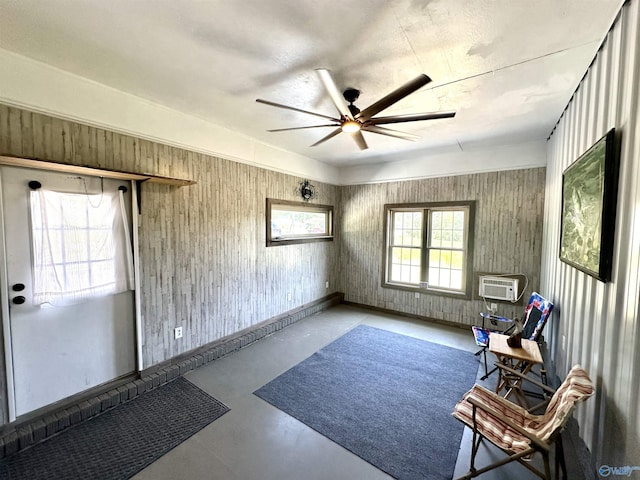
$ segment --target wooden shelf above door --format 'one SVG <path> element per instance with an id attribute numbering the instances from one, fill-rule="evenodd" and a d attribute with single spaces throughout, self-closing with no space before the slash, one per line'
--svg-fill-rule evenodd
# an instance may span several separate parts
<path id="1" fill-rule="evenodd" d="M 0 165 L 4 165 L 44 170 L 67 173 L 125 180 L 147 181 L 151 183 L 156 183 L 182 187 L 197 184 L 192 180 L 161 176 L 151 174 L 127 172 L 66 164 L 48 161 L 6 156 L 0 156 Z"/>

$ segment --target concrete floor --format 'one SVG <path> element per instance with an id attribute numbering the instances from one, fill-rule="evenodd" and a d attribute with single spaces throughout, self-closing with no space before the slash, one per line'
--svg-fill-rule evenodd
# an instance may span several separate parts
<path id="1" fill-rule="evenodd" d="M 403 318 L 348 306 L 341 305 L 303 320 L 224 358 L 215 361 L 187 374 L 187 379 L 230 407 L 230 411 L 135 476 L 135 480 L 217 479 L 232 480 L 320 480 L 353 479 L 379 480 L 392 478 L 340 446 L 252 394 L 256 390 L 359 324 L 364 324 L 474 352 L 477 348 L 470 331 Z M 510 464 L 488 473 L 479 478 L 505 480 L 538 478 L 519 464 Z M 468 471 L 471 439 L 471 431 L 465 428 L 454 476 L 461 475 Z M 481 446 L 477 468 L 504 456 L 495 449 Z M 484 384 L 491 389 L 496 380 L 495 374 Z M 569 474 L 569 479 L 581 477 Z"/>

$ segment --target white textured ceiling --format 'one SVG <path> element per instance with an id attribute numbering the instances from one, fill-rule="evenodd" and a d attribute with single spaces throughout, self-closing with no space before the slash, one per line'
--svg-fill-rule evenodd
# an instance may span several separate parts
<path id="1" fill-rule="evenodd" d="M 546 139 L 580 81 L 619 8 L 622 0 L 363 0 L 358 2 L 325 0 L 0 0 L 0 48 L 4 49 L 242 133 L 265 143 L 336 166 L 354 165 L 424 157 L 432 153 L 443 153 Z M 347 134 L 341 134 L 318 147 L 309 147 L 331 129 L 268 133 L 267 129 L 312 125 L 319 120 L 311 116 L 258 104 L 254 99 L 261 98 L 336 117 L 335 110 L 316 75 L 315 68 L 330 69 L 339 87 L 355 87 L 362 91 L 357 105 L 362 109 L 419 74 L 427 73 L 433 82 L 384 111 L 384 115 L 456 110 L 456 118 L 399 124 L 391 128 L 420 135 L 421 139 L 415 142 L 364 133 L 370 148 L 361 152 Z"/>

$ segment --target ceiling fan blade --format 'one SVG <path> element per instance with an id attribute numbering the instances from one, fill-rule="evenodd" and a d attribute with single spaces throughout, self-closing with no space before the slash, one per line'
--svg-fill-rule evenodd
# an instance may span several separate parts
<path id="1" fill-rule="evenodd" d="M 370 132 L 389 136 L 403 139 L 413 141 L 420 139 L 422 137 L 412 134 L 398 131 L 386 128 L 373 125 L 370 125 L 362 128 L 364 129 L 362 130 Z"/>
<path id="2" fill-rule="evenodd" d="M 447 118 L 451 118 L 455 117 L 456 113 L 455 111 L 447 111 L 445 112 L 439 112 L 416 114 L 399 115 L 391 116 L 370 118 L 367 122 L 367 124 L 375 125 L 384 124 L 408 122 Z"/>
<path id="3" fill-rule="evenodd" d="M 432 81 L 427 75 L 423 74 L 408 82 L 368 107 L 366 108 L 357 115 L 356 118 L 362 121 L 366 121 L 381 111 L 387 108 L 430 82 Z"/>
<path id="4" fill-rule="evenodd" d="M 270 129 L 266 131 L 270 132 L 278 132 L 296 130 L 310 129 L 314 128 L 329 127 L 339 127 L 339 124 L 326 124 L 322 125 L 314 125 L 310 126 L 294 127 L 288 128 L 274 129 Z"/>
<path id="5" fill-rule="evenodd" d="M 341 128 L 337 128 L 337 129 L 333 131 L 329 134 L 318 141 L 312 145 L 310 146 L 312 147 L 316 146 L 332 138 L 342 132 Z"/>
<path id="6" fill-rule="evenodd" d="M 321 80 L 326 90 L 341 116 L 350 120 L 353 120 L 353 116 L 348 108 L 346 103 L 336 85 L 329 70 L 325 69 L 316 69 Z"/>
<path id="7" fill-rule="evenodd" d="M 364 150 L 368 149 L 368 146 L 361 131 L 358 131 L 351 134 L 353 138 L 357 144 L 360 149 L 360 150 Z"/>
<path id="8" fill-rule="evenodd" d="M 281 104 L 261 99 L 256 99 L 256 102 L 264 104 L 271 106 L 303 113 L 334 121 L 339 123 L 341 119 L 337 119 L 332 117 L 317 113 Z"/>

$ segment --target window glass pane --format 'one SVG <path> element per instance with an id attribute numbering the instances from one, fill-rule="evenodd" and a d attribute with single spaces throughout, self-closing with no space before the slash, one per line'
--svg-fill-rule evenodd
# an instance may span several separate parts
<path id="1" fill-rule="evenodd" d="M 440 253 L 440 262 L 439 266 L 442 268 L 451 268 L 451 251 L 446 250 L 442 250 Z"/>
<path id="2" fill-rule="evenodd" d="M 452 231 L 450 230 L 442 230 L 442 238 L 441 245 L 439 246 L 446 248 L 451 248 L 452 246 Z"/>
<path id="3" fill-rule="evenodd" d="M 388 281 L 417 284 L 420 280 L 421 252 L 420 248 L 396 247 L 391 247 L 391 274 Z"/>
<path id="4" fill-rule="evenodd" d="M 434 229 L 441 229 L 442 227 L 442 212 L 438 211 L 436 211 L 432 213 L 432 223 L 431 228 Z"/>
<path id="5" fill-rule="evenodd" d="M 446 269 L 441 269 L 440 272 L 440 278 L 439 285 L 442 287 L 449 288 L 450 286 L 450 270 Z"/>
<path id="6" fill-rule="evenodd" d="M 446 212 L 442 212 L 442 229 L 447 229 L 449 230 L 453 228 L 453 212 L 451 211 L 444 211 Z"/>
<path id="7" fill-rule="evenodd" d="M 463 252 L 458 251 L 454 251 L 453 253 L 452 251 L 451 264 L 452 268 L 460 270 L 464 269 L 463 268 L 463 262 L 464 256 Z"/>
<path id="8" fill-rule="evenodd" d="M 429 253 L 429 265 L 434 266 L 438 266 L 440 262 L 440 250 L 432 249 Z"/>
<path id="9" fill-rule="evenodd" d="M 415 284 L 419 284 L 420 280 L 420 275 L 421 271 L 420 267 L 412 266 L 411 269 L 411 274 L 410 283 Z"/>
<path id="10" fill-rule="evenodd" d="M 400 282 L 401 267 L 400 264 L 393 264 L 391 268 L 391 276 L 390 280 L 396 282 Z"/>
<path id="11" fill-rule="evenodd" d="M 310 235 L 315 234 L 322 235 L 327 234 L 326 213 L 320 212 L 308 212 L 279 210 L 273 209 L 271 215 L 271 222 L 272 236 Z"/>
<path id="12" fill-rule="evenodd" d="M 451 288 L 458 289 L 462 289 L 462 271 L 460 270 L 451 270 L 450 287 Z"/>
<path id="13" fill-rule="evenodd" d="M 428 282 L 429 286 L 431 286 L 435 287 L 439 286 L 439 275 L 440 269 L 435 267 L 430 267 L 429 270 Z"/>
<path id="14" fill-rule="evenodd" d="M 399 281 L 406 283 L 410 283 L 411 279 L 411 266 L 409 265 L 402 265 L 401 268 L 401 280 Z"/>
<path id="15" fill-rule="evenodd" d="M 421 254 L 420 250 L 416 249 L 412 249 L 411 254 L 411 264 L 419 267 L 421 264 Z"/>
<path id="16" fill-rule="evenodd" d="M 412 217 L 413 223 L 412 228 L 415 230 L 422 230 L 422 220 L 423 216 L 421 212 L 413 212 Z"/>
<path id="17" fill-rule="evenodd" d="M 464 246 L 463 239 L 464 241 L 464 232 L 461 230 L 454 230 L 452 233 L 452 248 L 462 249 Z"/>
<path id="18" fill-rule="evenodd" d="M 290 202 L 267 199 L 268 216 L 267 235 L 267 246 L 283 245 L 314 241 L 323 241 L 332 240 L 332 225 L 333 207 L 324 205 L 310 204 L 303 202 Z"/>
<path id="19" fill-rule="evenodd" d="M 411 245 L 414 246 L 421 246 L 422 233 L 421 230 L 414 230 L 416 229 L 412 230 L 412 241 Z"/>
<path id="20" fill-rule="evenodd" d="M 432 230 L 431 239 L 431 246 L 435 247 L 439 247 L 442 246 L 442 231 L 440 230 Z"/>
<path id="21" fill-rule="evenodd" d="M 454 214 L 454 224 L 453 228 L 457 230 L 464 230 L 464 211 L 455 211 Z"/>
<path id="22" fill-rule="evenodd" d="M 392 250 L 392 263 L 398 264 L 401 263 L 401 248 L 393 247 Z"/>

